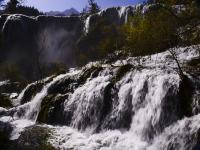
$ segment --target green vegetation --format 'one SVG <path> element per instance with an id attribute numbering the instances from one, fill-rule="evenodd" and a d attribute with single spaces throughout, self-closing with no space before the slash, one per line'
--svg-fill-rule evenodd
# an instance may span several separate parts
<path id="1" fill-rule="evenodd" d="M 95 1 L 96 0 L 88 0 L 89 7 L 88 8 L 89 13 L 92 14 L 98 13 L 100 11 L 100 7 L 98 5 Z"/>
<path id="2" fill-rule="evenodd" d="M 147 12 L 143 13 L 140 10 L 127 20 L 129 20 L 127 24 L 121 26 L 113 23 L 108 20 L 96 18 L 96 23 L 90 27 L 89 32 L 85 35 L 82 36 L 78 43 L 78 55 L 79 65 L 82 65 L 90 61 L 99 60 L 105 58 L 108 54 L 113 53 L 117 50 L 122 51 L 133 56 L 141 56 L 148 55 L 164 51 L 167 49 L 177 46 L 188 46 L 200 43 L 200 30 L 198 26 L 200 25 L 200 9 L 197 1 L 193 1 L 187 0 L 183 1 L 177 0 L 152 0 L 147 3 L 155 3 L 156 7 L 151 5 Z M 181 8 L 177 8 L 178 12 L 181 9 L 181 10 L 178 14 L 173 6 L 177 4 L 183 4 L 184 9 Z"/>
<path id="3" fill-rule="evenodd" d="M 2 72 L 1 77 L 4 79 L 8 79 L 12 82 L 18 81 L 23 82 L 24 82 L 24 78 L 21 74 L 21 71 L 17 65 L 13 63 L 5 63 L 7 62 L 3 63 L 0 65 L 0 71 Z"/>
<path id="4" fill-rule="evenodd" d="M 33 7 L 23 6 L 21 5 L 23 1 L 21 0 L 10 0 L 2 7 L 4 7 L 3 14 L 22 14 L 30 16 L 36 16 L 44 14 L 40 12 L 35 8 Z"/>
<path id="5" fill-rule="evenodd" d="M 81 15 L 83 18 L 88 17 L 86 16 L 91 15 L 99 12 L 100 10 L 100 6 L 94 1 L 96 0 L 88 0 L 88 6 L 87 6 L 84 8 L 83 9 Z"/>
<path id="6" fill-rule="evenodd" d="M 124 44 L 124 35 L 122 30 L 120 26 L 116 25 L 105 19 L 98 19 L 98 20 L 95 25 L 91 27 L 87 35 L 83 34 L 83 35 L 80 39 L 77 45 L 78 47 L 78 55 L 79 65 L 82 65 L 90 61 L 99 60 L 104 58 L 109 54 L 107 53 L 112 53 L 116 50 L 120 49 Z"/>
<path id="7" fill-rule="evenodd" d="M 88 6 L 83 13 L 84 19 L 89 15 L 92 15 L 93 22 L 87 34 L 83 30 L 81 38 L 74 45 L 76 61 L 76 65 L 81 66 L 91 61 L 101 60 L 107 58 L 108 55 L 115 54 L 117 50 L 128 56 L 141 56 L 148 55 L 164 51 L 167 49 L 178 46 L 188 46 L 200 43 L 200 31 L 199 27 L 200 23 L 200 14 L 199 1 L 183 0 L 150 0 L 146 3 L 156 4 L 149 7 L 149 10 L 144 13 L 139 10 L 130 17 L 128 19 L 128 23 L 122 25 L 115 22 L 110 18 L 100 17 L 94 13 L 100 12 L 100 8 L 94 0 L 88 0 Z M 12 81 L 37 80 L 53 74 L 59 74 L 67 72 L 67 67 L 63 64 L 58 63 L 46 64 L 42 63 L 40 54 L 34 54 L 35 56 L 34 61 L 29 61 L 28 59 L 24 58 L 15 64 L 11 62 L 1 62 L 0 71 L 2 72 L 1 76 L 1 80 L 5 79 L 9 79 Z M 5 8 L 5 12 L 14 13 L 20 13 L 30 15 L 35 15 L 39 13 L 31 9 L 34 8 L 22 8 L 18 0 L 10 0 Z M 20 43 L 20 40 L 15 43 L 25 46 L 23 53 L 27 53 L 24 55 L 32 55 L 35 48 L 33 43 L 32 49 L 29 52 L 25 50 L 29 48 L 30 44 L 25 47 L 26 44 Z M 177 13 L 173 5 L 178 5 L 183 4 L 184 9 Z M 34 72 L 27 70 L 29 69 L 23 61 L 32 64 Z M 4 41 L 3 40 L 0 35 L 0 41 Z M 32 34 L 28 32 L 27 35 Z M 120 59 L 122 56 L 116 58 Z M 4 56 L 2 55 L 2 61 Z M 177 8 L 178 12 L 179 8 Z"/>
<path id="8" fill-rule="evenodd" d="M 163 51 L 168 48 L 173 46 L 177 44 L 178 38 L 176 30 L 178 25 L 178 23 L 175 17 L 171 15 L 168 11 L 161 8 L 156 9 L 158 10 L 153 10 L 144 15 L 140 13 L 138 13 L 131 18 L 130 17 L 129 23 L 124 26 L 124 32 L 126 36 L 126 43 L 125 47 L 126 51 L 130 51 L 133 56 L 141 56 Z"/>

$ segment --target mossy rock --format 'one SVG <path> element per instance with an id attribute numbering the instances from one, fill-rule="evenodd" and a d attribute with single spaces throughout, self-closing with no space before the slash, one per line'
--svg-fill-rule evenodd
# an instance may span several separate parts
<path id="1" fill-rule="evenodd" d="M 11 101 L 8 95 L 0 94 L 0 107 L 7 108 L 11 108 L 13 106 Z"/>
<path id="2" fill-rule="evenodd" d="M 91 78 L 89 77 L 93 78 L 97 77 L 100 71 L 103 70 L 103 67 L 99 66 L 91 66 L 93 67 L 87 68 L 84 70 L 82 71 L 84 72 L 80 75 L 79 79 L 78 83 L 79 81 L 79 84 L 84 84 L 88 78 Z"/>
<path id="3" fill-rule="evenodd" d="M 37 93 L 41 91 L 44 85 L 44 83 L 42 82 L 38 82 L 35 84 L 30 85 L 30 86 L 25 92 L 23 97 L 21 101 L 21 104 L 27 103 L 27 102 L 31 101 L 31 100 Z"/>
<path id="4" fill-rule="evenodd" d="M 125 64 L 127 65 L 124 65 L 120 67 L 119 68 L 116 73 L 114 77 L 111 82 L 114 83 L 118 82 L 123 76 L 133 68 L 133 65 L 129 64 Z"/>
<path id="5" fill-rule="evenodd" d="M 194 66 L 200 65 L 200 57 L 193 59 L 187 63 L 189 64 L 187 65 Z"/>
<path id="6" fill-rule="evenodd" d="M 51 144 L 47 142 L 49 137 L 51 136 L 51 130 L 45 127 L 37 126 L 30 126 L 32 127 L 27 127 L 21 134 L 17 141 L 16 142 L 14 147 L 13 148 L 17 150 L 55 150 L 55 149 Z"/>
<path id="7" fill-rule="evenodd" d="M 75 90 L 74 89 L 81 85 L 85 83 L 88 78 L 90 77 L 94 78 L 94 77 L 98 76 L 99 72 L 103 69 L 102 67 L 94 66 L 92 66 L 92 67 L 84 69 L 80 76 L 79 77 L 75 76 L 70 77 L 70 76 L 58 81 L 48 89 L 48 93 L 51 94 L 62 94 L 71 93 Z"/>
<path id="8" fill-rule="evenodd" d="M 179 95 L 181 102 L 180 107 L 181 105 L 182 111 L 182 116 L 184 116 L 188 117 L 192 116 L 192 102 L 193 102 L 192 98 L 193 90 L 192 83 L 191 83 L 189 78 L 186 76 L 184 76 L 180 84 L 179 91 Z"/>
<path id="9" fill-rule="evenodd" d="M 0 87 L 0 93 L 17 93 L 21 91 L 26 85 L 26 83 L 12 82 L 8 82 L 8 83 L 1 86 Z"/>
<path id="10" fill-rule="evenodd" d="M 200 148 L 200 130 L 199 128 L 196 134 L 197 141 L 195 145 L 192 149 L 193 150 L 199 150 Z M 196 139 L 195 138 L 195 140 L 196 140 Z"/>
<path id="11" fill-rule="evenodd" d="M 59 94 L 57 93 L 61 94 L 64 94 L 69 92 L 73 92 L 73 88 L 70 86 L 68 86 L 76 81 L 71 77 L 68 77 L 64 79 L 58 81 L 50 87 L 49 86 L 48 93 L 51 94 Z"/>
<path id="12" fill-rule="evenodd" d="M 61 111 L 64 110 L 64 102 L 68 97 L 68 95 L 60 96 L 62 95 L 58 96 L 52 95 L 47 95 L 43 100 L 41 105 L 41 109 L 38 116 L 37 121 L 39 123 L 46 123 L 54 125 L 60 124 L 64 124 L 65 122 L 64 115 L 65 114 Z"/>
<path id="13" fill-rule="evenodd" d="M 0 145 L 1 147 L 0 148 L 3 149 L 8 149 L 11 143 L 11 141 L 9 139 L 10 134 L 13 128 L 12 127 L 9 123 L 1 122 L 0 120 Z"/>

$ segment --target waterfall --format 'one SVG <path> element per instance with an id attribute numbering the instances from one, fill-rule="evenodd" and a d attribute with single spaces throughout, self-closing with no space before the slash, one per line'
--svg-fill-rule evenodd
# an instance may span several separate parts
<path id="1" fill-rule="evenodd" d="M 21 104 L 21 100 L 24 96 L 24 95 L 27 90 L 27 88 L 28 90 L 30 86 L 34 84 L 32 83 L 30 84 L 28 84 L 25 89 L 24 88 L 20 94 L 19 94 L 17 98 L 13 100 L 13 105 L 16 106 L 20 105 Z"/>
<path id="2" fill-rule="evenodd" d="M 117 61 L 113 65 L 92 63 L 77 71 L 73 69 L 68 73 L 49 78 L 42 81 L 42 89 L 33 96 L 30 101 L 22 104 L 20 99 L 25 96 L 24 93 L 28 90 L 30 86 L 38 82 L 30 84 L 21 92 L 16 100 L 17 106 L 8 110 L 1 110 L 3 111 L 14 112 L 14 115 L 0 116 L 0 121 L 8 122 L 15 127 L 10 139 L 17 139 L 25 127 L 35 125 L 39 116 L 45 106 L 45 115 L 46 119 L 41 126 L 51 129 L 51 135 L 48 140 L 55 148 L 62 149 L 67 149 L 90 150 L 96 149 L 101 150 L 119 150 L 123 149 L 128 150 L 169 150 L 174 149 L 189 150 L 194 148 L 198 142 L 200 125 L 199 104 L 199 95 L 200 91 L 199 86 L 200 81 L 198 76 L 186 74 L 188 78 L 191 82 L 191 86 L 194 86 L 194 91 L 191 98 L 192 116 L 186 118 L 182 109 L 181 84 L 182 82 L 175 70 L 177 67 L 174 61 L 170 56 L 168 51 L 148 57 L 144 56 L 138 62 L 137 58 L 129 58 L 123 61 L 123 65 Z M 199 57 L 199 52 L 193 47 L 187 47 L 185 48 L 178 48 L 176 51 L 177 57 L 182 65 L 194 58 Z M 52 121 L 49 126 L 45 121 L 54 117 L 64 121 L 61 124 Z M 43 106 L 43 101 L 47 101 L 47 105 Z M 48 95 L 53 99 L 45 99 Z M 143 66 L 137 68 L 138 63 Z"/>
<path id="3" fill-rule="evenodd" d="M 70 75 L 74 75 L 78 72 L 74 71 L 69 73 L 60 75 L 54 78 L 53 79 L 53 80 L 48 83 L 44 85 L 43 89 L 33 97 L 31 101 L 22 105 L 18 107 L 17 108 L 17 112 L 15 113 L 15 117 L 19 117 L 23 119 L 30 120 L 36 122 L 37 117 L 40 110 L 41 103 L 44 98 L 48 93 L 48 89 L 55 83 L 65 77 Z M 20 97 L 21 98 L 22 98 L 25 91 L 26 90 L 31 86 L 29 84 L 21 93 L 17 99 L 18 102 Z M 49 80 L 48 79 L 44 80 L 45 81 Z M 22 111 L 22 115 L 21 113 Z M 20 113 L 20 117 L 19 115 Z"/>
<path id="4" fill-rule="evenodd" d="M 89 32 L 90 24 L 90 20 L 91 16 L 88 16 L 86 20 L 85 21 L 85 25 L 84 30 L 86 34 Z"/>
<path id="5" fill-rule="evenodd" d="M 71 125 L 76 128 L 83 129 L 90 125 L 97 126 L 99 122 L 100 116 L 102 112 L 101 111 L 103 105 L 104 95 L 104 91 L 106 87 L 109 83 L 109 76 L 101 76 L 87 82 L 85 85 L 78 88 L 77 88 L 67 101 L 65 103 L 65 111 L 70 111 L 68 110 L 73 109 L 73 112 Z"/>
<path id="6" fill-rule="evenodd" d="M 8 80 L 4 81 L 0 81 L 0 86 L 2 86 L 8 83 L 10 81 Z"/>
<path id="7" fill-rule="evenodd" d="M 124 23 L 127 23 L 128 21 L 128 17 L 130 9 L 129 7 L 121 7 L 119 11 L 119 15 L 120 19 L 123 19 L 124 17 Z"/>
<path id="8" fill-rule="evenodd" d="M 199 137 L 198 138 L 198 134 L 200 127 L 200 115 L 196 115 L 190 118 L 186 118 L 182 120 L 177 123 L 166 128 L 164 132 L 162 134 L 155 138 L 153 143 L 152 146 L 149 147 L 149 150 L 157 150 L 164 149 L 162 150 L 174 149 L 178 149 L 182 150 L 187 149 L 185 150 L 192 149 L 192 147 L 199 141 L 197 141 Z"/>

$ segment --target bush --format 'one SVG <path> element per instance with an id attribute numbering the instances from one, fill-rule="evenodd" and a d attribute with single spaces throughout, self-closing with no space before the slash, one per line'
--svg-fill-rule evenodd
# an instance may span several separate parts
<path id="1" fill-rule="evenodd" d="M 99 60 L 106 57 L 109 53 L 113 53 L 115 50 L 120 49 L 124 43 L 123 44 L 124 41 L 122 29 L 118 26 L 103 19 L 99 19 L 94 26 L 92 26 L 87 34 L 82 36 L 77 44 L 78 46 L 77 55 L 78 53 L 78 58 L 80 64 L 78 65 L 82 65 L 90 61 Z"/>
<path id="2" fill-rule="evenodd" d="M 160 8 L 156 10 L 153 10 L 144 15 L 139 12 L 131 18 L 129 19 L 129 23 L 123 27 L 123 28 L 126 38 L 125 50 L 129 51 L 131 50 L 132 55 L 136 56 L 147 55 L 163 51 L 168 48 L 169 48 L 177 44 L 179 39 L 178 40 L 177 32 L 178 22 L 175 17 L 171 15 L 168 11 L 161 8 Z"/>
<path id="3" fill-rule="evenodd" d="M 20 81 L 23 82 L 25 81 L 22 75 L 20 74 L 22 74 L 18 66 L 12 63 L 4 63 L 0 65 L 0 71 L 2 72 L 1 77 L 1 78 L 5 80 L 6 79 L 10 80 L 12 82 Z"/>

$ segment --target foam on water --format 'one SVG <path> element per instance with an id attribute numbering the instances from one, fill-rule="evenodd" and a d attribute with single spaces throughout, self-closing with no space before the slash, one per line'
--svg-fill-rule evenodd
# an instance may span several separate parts
<path id="1" fill-rule="evenodd" d="M 200 128 L 200 118 L 199 114 L 193 116 L 189 118 L 182 118 L 179 114 L 180 102 L 179 95 L 180 77 L 174 70 L 176 66 L 168 51 L 148 57 L 142 57 L 140 61 L 143 67 L 138 69 L 132 68 L 127 72 L 117 81 L 115 77 L 120 67 L 102 67 L 102 70 L 94 77 L 91 75 L 85 82 L 80 84 L 70 93 L 65 93 L 69 95 L 66 99 L 64 103 L 62 112 L 70 118 L 68 126 L 61 126 L 41 125 L 52 130 L 51 136 L 49 142 L 55 147 L 61 149 L 94 150 L 158 150 L 179 149 L 184 150 L 194 146 L 197 141 L 197 133 Z M 0 121 L 8 122 L 15 127 L 11 135 L 11 139 L 17 139 L 24 128 L 35 124 L 39 113 L 42 101 L 48 94 L 48 89 L 58 81 L 62 81 L 69 77 L 73 78 L 76 75 L 80 75 L 84 69 L 77 71 L 73 70 L 69 73 L 57 76 L 43 86 L 43 89 L 33 97 L 31 101 L 12 109 L 16 111 L 13 117 L 9 116 L 0 117 Z M 177 57 L 181 63 L 183 63 L 199 56 L 199 51 L 195 51 L 194 47 L 176 49 Z M 124 64 L 130 63 L 136 66 L 139 64 L 135 57 L 124 60 Z M 24 89 L 16 101 L 20 102 L 20 97 L 22 97 L 26 89 Z M 1 109 L 1 112 L 6 112 L 11 110 Z M 90 68 L 92 64 L 88 64 L 86 67 Z M 114 65 L 120 65 L 117 61 Z"/>

